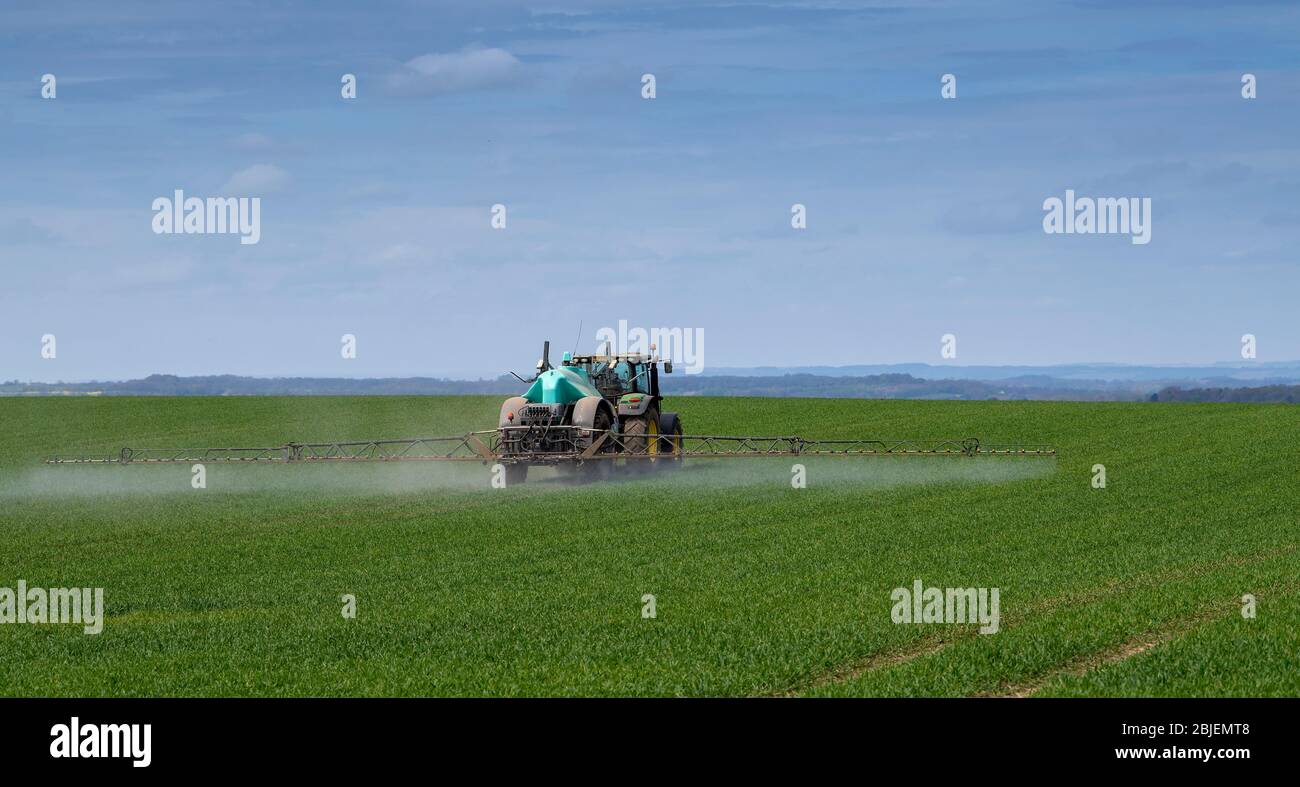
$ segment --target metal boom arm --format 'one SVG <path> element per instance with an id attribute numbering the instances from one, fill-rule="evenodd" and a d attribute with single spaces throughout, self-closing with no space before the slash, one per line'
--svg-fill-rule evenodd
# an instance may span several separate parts
<path id="1" fill-rule="evenodd" d="M 630 451 L 625 436 L 612 431 L 584 430 L 588 448 L 537 453 L 503 453 L 500 431 L 490 430 L 455 436 L 384 440 L 289 443 L 275 447 L 220 447 L 189 449 L 122 448 L 116 455 L 58 455 L 44 460 L 49 464 L 99 464 L 245 462 L 386 461 L 469 461 L 544 464 L 619 459 L 758 457 L 767 456 L 1018 456 L 1049 457 L 1057 454 L 1053 446 L 1025 444 L 985 444 L 974 438 L 955 440 L 808 439 L 797 436 L 746 436 L 692 435 L 659 438 L 664 447 L 652 453 Z M 531 429 L 538 435 L 554 430 L 577 431 L 568 425 L 543 427 L 514 427 Z"/>

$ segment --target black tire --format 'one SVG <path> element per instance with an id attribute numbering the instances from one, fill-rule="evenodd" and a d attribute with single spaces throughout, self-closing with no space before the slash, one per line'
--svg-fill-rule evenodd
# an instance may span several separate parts
<path id="1" fill-rule="evenodd" d="M 578 475 L 582 481 L 588 483 L 602 480 L 608 476 L 611 460 L 607 459 L 594 459 L 582 463 L 578 469 Z M 610 412 L 601 407 L 594 418 L 593 429 L 600 431 L 607 431 L 612 429 L 613 425 Z M 611 436 L 606 438 L 605 443 L 597 453 L 606 454 L 614 450 L 615 444 Z"/>
<path id="2" fill-rule="evenodd" d="M 658 454 L 659 444 L 657 437 L 659 430 L 659 414 L 657 408 L 651 406 L 643 415 L 628 417 L 623 420 L 622 441 L 625 453 L 633 455 Z M 655 460 L 633 460 L 637 462 L 646 462 Z"/>
<path id="3" fill-rule="evenodd" d="M 610 459 L 590 459 L 583 462 L 568 462 L 558 465 L 558 472 L 563 478 L 576 483 L 592 483 L 606 478 L 610 467 Z M 596 413 L 590 427 L 596 431 L 609 431 L 612 426 L 612 419 L 608 410 L 601 408 Z M 598 455 L 606 455 L 616 450 L 616 442 L 606 437 L 605 442 L 598 451 Z M 601 439 L 594 436 L 593 440 Z"/>
<path id="4" fill-rule="evenodd" d="M 528 465 L 521 463 L 513 463 L 504 465 L 505 469 L 505 480 L 507 488 L 525 483 L 528 472 Z"/>
<path id="5" fill-rule="evenodd" d="M 610 466 L 610 460 L 594 459 L 586 461 L 579 465 L 571 466 L 566 472 L 566 476 L 578 483 L 593 483 L 603 480 L 607 477 Z"/>
<path id="6" fill-rule="evenodd" d="M 658 461 L 663 461 L 673 465 L 679 464 L 682 460 L 682 444 L 681 437 L 683 433 L 678 413 L 666 412 L 660 415 L 659 420 L 661 438 L 659 450 L 661 457 Z"/>

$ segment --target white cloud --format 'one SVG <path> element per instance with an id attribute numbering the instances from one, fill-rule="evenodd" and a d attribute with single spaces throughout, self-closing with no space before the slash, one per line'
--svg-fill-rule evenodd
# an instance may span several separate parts
<path id="1" fill-rule="evenodd" d="M 280 168 L 270 164 L 256 164 L 233 174 L 221 189 L 225 196 L 258 196 L 283 189 L 290 183 L 291 179 L 287 172 Z"/>
<path id="2" fill-rule="evenodd" d="M 505 86 L 517 82 L 521 75 L 521 62 L 507 51 L 497 48 L 468 48 L 454 53 L 431 53 L 414 58 L 403 65 L 402 69 L 388 76 L 387 85 L 392 92 L 408 95 L 430 95 Z"/>

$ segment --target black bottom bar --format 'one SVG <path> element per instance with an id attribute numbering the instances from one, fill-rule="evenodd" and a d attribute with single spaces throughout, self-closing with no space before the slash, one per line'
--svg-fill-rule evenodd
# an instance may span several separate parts
<path id="1" fill-rule="evenodd" d="M 699 758 L 739 771 L 782 765 L 808 770 L 848 766 L 853 773 L 928 776 L 939 770 L 1044 776 L 1098 771 L 1155 773 L 1222 772 L 1261 767 L 1281 772 L 1294 762 L 1299 700 L 605 700 L 29 700 L 0 700 L 0 753 L 6 766 L 29 765 L 50 773 L 186 774 L 242 773 L 267 767 L 303 773 L 383 772 L 398 764 L 449 777 L 467 766 L 485 774 L 517 769 L 537 775 L 607 763 L 622 771 L 679 770 L 682 763 Z M 108 724 L 150 724 L 149 767 L 135 768 L 131 759 L 52 758 L 55 725 L 70 727 L 75 716 L 83 740 Z"/>

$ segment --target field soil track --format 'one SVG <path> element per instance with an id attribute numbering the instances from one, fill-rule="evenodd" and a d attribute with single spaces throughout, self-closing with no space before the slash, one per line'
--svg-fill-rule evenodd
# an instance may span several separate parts
<path id="1" fill-rule="evenodd" d="M 0 625 L 0 693 L 16 695 L 807 695 L 965 696 L 1033 689 L 1040 694 L 1300 695 L 1300 676 L 1290 668 L 1298 610 L 1293 586 L 1300 518 L 1294 503 L 1300 472 L 1294 449 L 1300 410 L 1286 406 L 677 398 L 687 432 L 1042 442 L 1057 445 L 1058 459 L 832 460 L 808 463 L 809 489 L 791 490 L 789 460 L 724 461 L 666 476 L 593 486 L 561 484 L 543 473 L 523 488 L 490 490 L 485 467 L 421 465 L 209 467 L 207 490 L 191 490 L 189 467 L 48 468 L 38 460 L 59 451 L 112 452 L 123 446 L 233 445 L 454 434 L 493 425 L 498 401 L 493 397 L 0 399 L 6 430 L 0 441 L 0 586 L 104 587 L 108 614 L 103 635 L 88 637 L 67 627 Z M 1002 626 L 998 635 L 975 635 L 971 627 L 892 624 L 889 592 L 918 578 L 931 587 L 1000 587 Z M 1248 591 L 1261 596 L 1258 620 L 1223 615 L 1119 662 L 1088 662 Z M 338 599 L 346 592 L 358 596 L 358 619 L 343 620 Z M 1106 464 L 1108 488 L 1093 490 L 1091 467 Z M 640 617 L 644 593 L 657 596 L 657 618 Z"/>
<path id="2" fill-rule="evenodd" d="M 1174 580 L 1201 577 L 1223 568 L 1225 562 L 1233 566 L 1243 566 L 1286 558 L 1300 549 L 1298 544 L 1255 555 L 1173 568 L 1139 578 L 1122 587 L 1113 582 L 1093 588 L 1031 603 L 1022 610 L 1001 616 L 1000 626 L 1004 628 L 1045 613 L 1069 607 L 1095 603 L 1122 595 L 1140 587 L 1157 588 Z M 917 643 L 900 650 L 880 653 L 813 677 L 802 684 L 781 692 L 779 696 L 797 696 L 803 692 L 859 679 L 871 672 L 900 666 L 916 659 L 932 656 L 954 642 L 979 636 L 974 625 L 956 626 L 921 626 L 932 632 Z M 1102 653 L 1076 657 L 1042 678 L 1017 686 L 1003 686 L 996 692 L 981 692 L 980 696 L 1026 697 L 1047 685 L 1051 678 L 1064 674 L 1082 675 L 1095 666 L 1128 658 L 1165 642 L 1214 617 L 1226 607 L 1221 604 L 1213 610 L 1197 613 L 1189 618 L 1175 621 L 1152 632 L 1145 632 L 1132 640 Z M 1238 601 L 1233 611 L 1241 610 Z"/>

